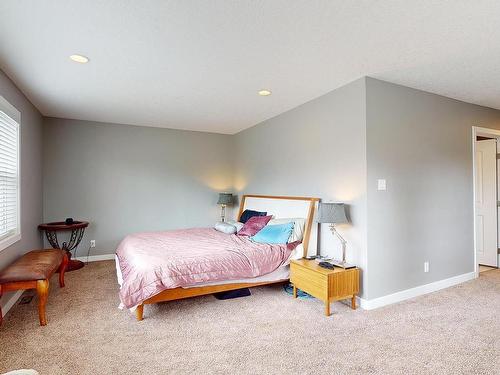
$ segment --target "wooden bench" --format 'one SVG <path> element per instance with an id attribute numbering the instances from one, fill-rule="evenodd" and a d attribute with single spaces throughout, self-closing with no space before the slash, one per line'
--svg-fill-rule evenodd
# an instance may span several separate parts
<path id="1" fill-rule="evenodd" d="M 49 290 L 49 280 L 53 274 L 57 271 L 59 272 L 59 281 L 60 287 L 64 287 L 64 276 L 68 263 L 68 258 L 64 250 L 56 249 L 46 249 L 44 250 L 36 250 L 26 253 L 0 273 L 0 298 L 4 292 L 20 290 L 36 289 L 38 297 L 39 320 L 41 326 L 45 326 L 47 323 L 45 308 Z M 0 306 L 0 326 L 2 323 L 3 316 Z"/>

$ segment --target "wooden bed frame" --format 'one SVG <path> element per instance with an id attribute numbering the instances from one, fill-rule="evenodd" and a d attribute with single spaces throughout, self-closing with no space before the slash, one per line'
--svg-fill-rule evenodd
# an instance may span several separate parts
<path id="1" fill-rule="evenodd" d="M 252 283 L 236 283 L 188 288 L 180 288 L 168 289 L 146 300 L 136 308 L 136 319 L 139 321 L 143 320 L 144 305 L 193 297 L 233 290 L 285 282 L 287 279 L 283 280 Z M 245 202 L 247 198 L 277 199 L 286 200 L 300 200 L 309 202 L 309 209 L 305 224 L 304 233 L 302 244 L 304 249 L 303 256 L 306 256 L 307 254 L 316 204 L 321 199 L 310 197 L 298 197 L 278 196 L 256 195 L 243 195 L 239 206 L 238 219 L 240 218 L 245 206 Z"/>

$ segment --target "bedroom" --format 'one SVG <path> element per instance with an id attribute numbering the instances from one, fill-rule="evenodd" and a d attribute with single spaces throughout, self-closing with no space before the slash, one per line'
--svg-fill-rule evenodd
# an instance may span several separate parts
<path id="1" fill-rule="evenodd" d="M 19 239 L 0 250 L 0 273 L 30 251 L 51 247 L 38 225 L 72 218 L 90 222 L 73 256 L 87 263 L 83 268 L 65 273 L 65 288 L 58 287 L 56 274 L 51 279 L 46 308 L 47 325 L 39 326 L 37 290 L 8 291 L 1 295 L 3 322 L 0 328 L 0 373 L 28 367 L 42 374 L 141 373 L 307 373 L 492 373 L 499 365 L 499 270 L 479 273 L 475 259 L 473 127 L 500 129 L 497 20 L 499 6 L 493 2 L 442 2 L 250 1 L 156 1 L 136 2 L 58 1 L 42 2 L 6 0 L 0 3 L 0 110 L 19 123 Z M 220 193 L 233 193 L 235 203 L 226 207 L 227 220 L 237 220 L 243 195 L 254 195 L 319 198 L 321 203 L 344 203 L 349 223 L 338 224 L 338 231 L 347 242 L 346 259 L 360 269 L 356 311 L 348 299 L 331 303 L 330 316 L 325 316 L 323 300 L 300 293 L 295 300 L 280 283 L 250 288 L 250 296 L 221 300 L 208 295 L 144 305 L 142 322 L 136 321 L 136 313 L 119 309 L 120 292 L 114 258 L 121 241 L 136 233 L 211 228 L 221 219 Z M 318 223 L 317 204 L 311 227 L 310 252 L 341 259 L 343 243 L 331 233 L 328 222 Z M 287 215 L 293 204 L 277 208 L 274 198 L 261 209 L 275 218 L 308 218 L 308 212 Z M 88 58 L 85 64 L 69 59 L 74 54 Z"/>

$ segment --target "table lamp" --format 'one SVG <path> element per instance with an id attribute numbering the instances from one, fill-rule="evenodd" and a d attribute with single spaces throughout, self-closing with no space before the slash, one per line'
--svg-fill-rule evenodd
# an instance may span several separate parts
<path id="1" fill-rule="evenodd" d="M 344 238 L 339 234 L 335 226 L 337 224 L 349 223 L 345 211 L 345 205 L 342 203 L 325 203 L 319 202 L 318 218 L 317 219 L 318 223 L 329 223 L 332 234 L 338 237 L 342 245 L 342 260 L 332 260 L 331 263 L 335 266 L 343 268 L 354 268 L 355 266 L 351 265 L 346 262 L 346 242 Z"/>
<path id="2" fill-rule="evenodd" d="M 221 221 L 225 223 L 225 210 L 226 206 L 232 205 L 233 201 L 233 195 L 230 193 L 219 193 L 219 196 L 217 204 L 221 205 Z"/>

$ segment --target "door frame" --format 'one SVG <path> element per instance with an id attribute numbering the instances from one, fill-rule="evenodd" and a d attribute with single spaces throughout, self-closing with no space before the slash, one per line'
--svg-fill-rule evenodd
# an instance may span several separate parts
<path id="1" fill-rule="evenodd" d="M 482 136 L 495 138 L 500 139 L 500 130 L 493 129 L 475 126 L 472 126 L 472 153 L 473 185 L 473 237 L 474 241 L 473 245 L 474 251 L 474 271 L 477 278 L 479 275 L 479 267 L 477 261 L 476 236 L 476 172 L 476 142 L 477 136 Z M 498 191 L 497 193 L 497 201 L 498 199 Z M 498 222 L 497 224 L 497 232 L 498 230 Z M 498 259 L 497 260 L 497 267 L 498 265 Z M 498 239 L 498 232 L 497 237 Z"/>

